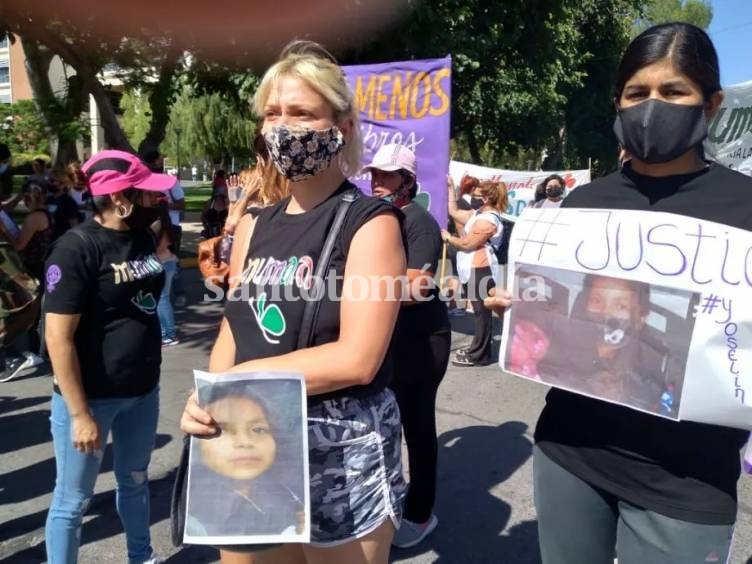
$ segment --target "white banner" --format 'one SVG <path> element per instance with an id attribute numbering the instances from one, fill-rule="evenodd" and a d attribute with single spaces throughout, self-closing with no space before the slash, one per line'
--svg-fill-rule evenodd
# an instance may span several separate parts
<path id="1" fill-rule="evenodd" d="M 457 161 L 450 161 L 450 174 L 458 189 L 461 179 L 465 176 L 472 176 L 481 180 L 492 179 L 497 179 L 505 182 L 509 192 L 509 204 L 506 214 L 517 217 L 534 199 L 536 187 L 550 175 L 557 174 L 564 178 L 567 189 L 566 194 L 576 187 L 589 183 L 591 179 L 590 170 L 558 171 L 520 171 L 490 168 Z"/>
<path id="2" fill-rule="evenodd" d="M 752 80 L 744 83 L 724 88 L 725 98 L 716 116 L 709 126 L 709 134 L 705 144 L 707 155 L 724 165 L 747 175 L 752 175 Z"/>
<path id="3" fill-rule="evenodd" d="M 512 234 L 508 285 L 516 301 L 506 314 L 500 359 L 501 368 L 516 375 L 664 417 L 752 429 L 752 371 L 748 360 L 752 351 L 752 317 L 747 306 L 752 298 L 752 233 L 720 224 L 664 213 L 591 209 L 529 209 L 521 215 Z"/>

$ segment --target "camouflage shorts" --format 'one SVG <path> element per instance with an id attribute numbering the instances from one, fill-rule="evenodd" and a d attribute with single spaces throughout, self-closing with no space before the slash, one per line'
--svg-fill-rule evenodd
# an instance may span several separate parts
<path id="1" fill-rule="evenodd" d="M 311 543 L 320 546 L 334 546 L 362 537 L 371 532 L 388 518 L 398 527 L 401 516 L 406 487 L 402 472 L 401 457 L 401 425 L 398 407 L 392 392 L 388 389 L 366 398 L 343 398 L 325 401 L 308 409 L 308 419 L 311 504 Z"/>

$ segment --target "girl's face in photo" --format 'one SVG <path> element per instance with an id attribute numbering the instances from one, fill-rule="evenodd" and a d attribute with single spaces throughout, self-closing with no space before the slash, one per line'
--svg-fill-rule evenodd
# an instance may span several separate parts
<path id="1" fill-rule="evenodd" d="M 207 410 L 215 421 L 220 430 L 219 436 L 209 439 L 199 441 L 201 455 L 204 462 L 214 472 L 236 480 L 251 480 L 257 478 L 269 469 L 274 462 L 276 454 L 276 442 L 266 415 L 262 407 L 251 399 L 240 397 L 228 397 L 216 401 L 207 406 Z"/>
<path id="2" fill-rule="evenodd" d="M 601 317 L 625 320 L 633 322 L 640 318 L 638 297 L 628 282 L 622 280 L 610 278 L 599 278 L 594 280 L 590 290 L 587 306 L 587 313 Z"/>

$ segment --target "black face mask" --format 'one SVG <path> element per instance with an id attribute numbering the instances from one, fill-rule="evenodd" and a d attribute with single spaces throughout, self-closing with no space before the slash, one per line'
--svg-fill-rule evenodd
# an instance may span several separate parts
<path id="1" fill-rule="evenodd" d="M 684 105 L 651 99 L 631 107 L 618 110 L 614 126 L 615 135 L 626 150 L 635 158 L 649 164 L 665 163 L 678 158 L 707 137 L 708 129 L 704 105 Z"/>
<path id="2" fill-rule="evenodd" d="M 140 230 L 147 229 L 160 218 L 160 211 L 158 207 L 145 207 L 135 203 L 131 212 L 128 217 L 124 218 L 124 221 L 131 230 Z"/>
<path id="3" fill-rule="evenodd" d="M 484 203 L 482 199 L 481 198 L 471 197 L 470 204 L 470 205 L 473 210 L 477 210 L 483 207 Z"/>
<path id="4" fill-rule="evenodd" d="M 557 198 L 563 195 L 564 191 L 563 187 L 559 186 L 554 186 L 556 187 L 550 187 L 546 188 L 546 192 L 548 197 L 553 198 Z"/>

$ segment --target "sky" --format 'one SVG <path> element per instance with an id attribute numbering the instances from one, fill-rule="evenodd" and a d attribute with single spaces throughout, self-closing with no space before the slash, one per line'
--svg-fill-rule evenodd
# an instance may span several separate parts
<path id="1" fill-rule="evenodd" d="M 713 11 L 713 18 L 708 31 L 718 52 L 722 85 L 726 86 L 752 80 L 752 54 L 750 50 L 752 43 L 752 0 L 711 0 Z"/>

